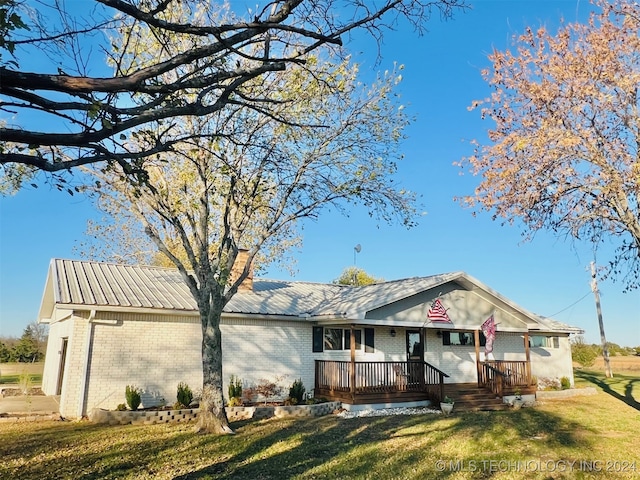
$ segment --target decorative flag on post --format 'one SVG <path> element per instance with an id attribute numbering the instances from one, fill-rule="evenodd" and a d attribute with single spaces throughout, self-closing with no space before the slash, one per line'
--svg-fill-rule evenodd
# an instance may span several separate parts
<path id="1" fill-rule="evenodd" d="M 496 324 L 492 313 L 489 318 L 481 325 L 481 329 L 486 338 L 485 351 L 485 356 L 492 352 L 493 348 L 493 344 L 496 336 Z"/>
<path id="2" fill-rule="evenodd" d="M 450 319 L 447 314 L 447 309 L 445 309 L 438 297 L 433 303 L 429 309 L 427 314 L 427 318 L 432 322 L 437 322 L 452 323 Z"/>

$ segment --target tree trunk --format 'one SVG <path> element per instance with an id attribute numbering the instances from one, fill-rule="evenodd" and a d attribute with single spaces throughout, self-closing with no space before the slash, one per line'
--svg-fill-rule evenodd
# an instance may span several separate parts
<path id="1" fill-rule="evenodd" d="M 203 386 L 196 432 L 203 433 L 230 434 L 234 433 L 230 427 L 226 414 L 223 395 L 222 358 L 222 342 L 220 326 L 221 308 L 217 312 L 214 306 L 208 313 L 201 311 L 202 333 L 202 352 Z"/>

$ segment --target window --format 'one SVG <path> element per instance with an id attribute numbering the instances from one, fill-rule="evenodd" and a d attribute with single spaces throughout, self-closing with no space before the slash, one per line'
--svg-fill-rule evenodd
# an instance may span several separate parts
<path id="1" fill-rule="evenodd" d="M 442 341 L 443 345 L 460 346 L 475 346 L 475 339 L 474 332 L 458 332 L 442 331 Z M 486 338 L 482 332 L 479 333 L 480 346 L 485 346 L 486 342 Z"/>
<path id="2" fill-rule="evenodd" d="M 559 337 L 546 336 L 542 335 L 533 335 L 529 337 L 529 346 L 533 348 L 535 347 L 548 348 L 559 348 Z"/>
<path id="3" fill-rule="evenodd" d="M 333 351 L 342 350 L 350 350 L 351 333 L 350 329 L 317 327 L 313 326 L 313 352 Z M 366 353 L 371 353 L 375 351 L 374 346 L 374 328 L 364 328 L 365 350 Z M 362 329 L 354 330 L 355 336 L 355 346 L 356 350 L 362 350 Z"/>
<path id="4" fill-rule="evenodd" d="M 335 328 L 324 328 L 324 350 L 342 350 L 342 345 L 343 329 Z"/>

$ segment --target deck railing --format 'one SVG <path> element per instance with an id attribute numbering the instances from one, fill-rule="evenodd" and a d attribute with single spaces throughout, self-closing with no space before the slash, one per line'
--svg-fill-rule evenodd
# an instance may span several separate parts
<path id="1" fill-rule="evenodd" d="M 530 364 L 525 361 L 514 361 L 490 360 L 481 363 L 479 384 L 490 388 L 497 396 L 503 396 L 505 387 L 527 387 L 531 385 L 532 381 L 530 371 Z"/>
<path id="2" fill-rule="evenodd" d="M 315 367 L 315 388 L 319 390 L 327 390 L 335 392 L 349 392 L 354 396 L 366 394 L 379 394 L 403 392 L 423 392 L 435 400 L 440 401 L 444 396 L 444 378 L 449 376 L 427 362 L 413 361 L 406 361 L 378 362 L 374 361 L 362 362 L 338 361 L 316 360 Z M 352 364 L 356 371 L 352 373 Z M 355 381 L 353 385 L 351 381 L 352 377 Z"/>

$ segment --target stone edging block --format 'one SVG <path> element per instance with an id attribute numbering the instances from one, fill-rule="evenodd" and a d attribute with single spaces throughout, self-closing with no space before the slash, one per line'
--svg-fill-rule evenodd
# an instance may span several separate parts
<path id="1" fill-rule="evenodd" d="M 156 411 L 152 410 L 134 411 L 115 411 L 99 409 L 94 409 L 89 415 L 89 420 L 98 424 L 121 425 L 129 424 L 140 425 L 167 423 L 189 422 L 196 419 L 199 411 L 198 407 L 193 409 L 168 410 Z M 341 402 L 329 402 L 321 404 L 289 406 L 259 406 L 237 407 L 226 407 L 227 416 L 230 422 L 249 419 L 261 419 L 274 417 L 278 418 L 291 417 L 316 417 L 329 414 L 341 406 Z"/>

